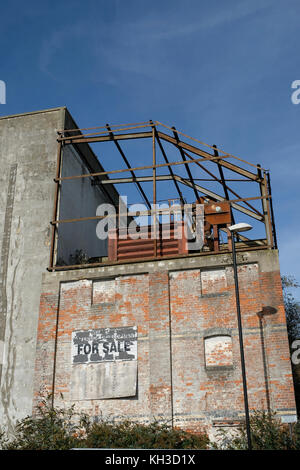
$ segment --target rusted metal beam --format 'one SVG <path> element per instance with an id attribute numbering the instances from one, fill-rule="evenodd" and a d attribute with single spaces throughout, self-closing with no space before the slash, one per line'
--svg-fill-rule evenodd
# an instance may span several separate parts
<path id="1" fill-rule="evenodd" d="M 232 201 L 228 201 L 228 202 L 232 202 L 232 206 L 237 210 L 244 213 L 249 216 L 256 219 L 256 220 L 263 221 L 264 219 L 263 217 L 259 215 L 255 212 L 240 205 L 236 203 L 237 201 L 242 202 L 249 200 L 261 199 L 261 197 L 255 197 L 253 198 L 245 198 L 237 199 Z M 202 187 L 195 183 L 197 190 L 208 196 L 213 198 L 219 201 L 225 201 L 226 199 L 218 194 L 213 192 L 212 191 Z M 191 187 L 191 183 L 187 180 L 181 177 L 177 176 L 176 175 L 176 179 L 181 182 L 181 183 Z"/>
<path id="2" fill-rule="evenodd" d="M 187 174 L 192 184 L 192 187 L 197 201 L 200 201 L 200 198 L 194 182 L 193 177 L 191 173 L 190 168 L 188 163 L 185 163 L 185 167 Z M 185 162 L 187 161 L 187 160 L 183 151 L 181 147 L 179 145 L 178 147 L 179 151 L 181 155 L 182 160 Z M 176 131 L 176 128 L 173 126 L 172 128 L 174 136 L 177 142 L 178 143 L 179 143 L 179 139 L 178 134 Z"/>
<path id="3" fill-rule="evenodd" d="M 271 216 L 272 222 L 273 236 L 274 244 L 274 248 L 278 249 L 277 239 L 276 228 L 274 215 L 273 206 L 273 201 L 272 197 L 271 188 L 270 174 L 268 171 L 267 176 L 268 190 L 270 197 L 269 201 L 270 207 Z"/>
<path id="4" fill-rule="evenodd" d="M 266 172 L 264 172 L 264 179 L 262 185 L 262 192 L 263 200 L 262 198 L 263 204 L 266 212 L 265 218 L 266 224 L 266 234 L 268 242 L 268 244 L 274 247 L 274 243 L 273 236 L 271 218 L 269 200 L 268 185 L 267 183 Z"/>
<path id="5" fill-rule="evenodd" d="M 87 136 L 88 137 L 82 136 L 70 137 L 70 136 L 62 138 L 58 138 L 57 140 L 60 141 L 64 141 L 65 144 L 92 143 L 97 142 L 106 142 L 111 140 L 109 135 L 107 135 L 91 137 Z M 152 132 L 146 131 L 148 132 L 142 132 L 123 134 L 115 134 L 114 136 L 115 140 L 128 140 L 133 139 L 148 138 L 152 136 Z"/>
<path id="6" fill-rule="evenodd" d="M 223 187 L 224 194 L 226 199 L 229 200 L 229 197 L 227 185 L 225 184 L 225 180 L 224 176 L 223 167 L 219 164 L 221 163 L 217 162 L 221 183 Z M 235 218 L 233 213 L 232 206 L 230 206 L 230 212 L 233 226 L 235 223 Z M 218 157 L 219 155 L 216 145 L 213 145 L 214 151 L 214 156 Z M 227 233 L 228 237 L 231 237 L 231 233 L 228 229 Z M 239 233 L 237 233 L 237 236 L 238 240 L 241 239 Z M 230 238 L 231 246 L 232 244 L 232 239 Z"/>
<path id="7" fill-rule="evenodd" d="M 181 203 L 184 204 L 184 199 L 182 193 L 176 180 L 174 177 L 174 174 L 171 166 L 168 166 L 168 168 L 170 175 L 171 176 L 180 199 Z M 155 133 L 155 137 L 157 141 L 161 152 L 166 163 L 169 164 L 169 161 L 167 157 L 166 153 L 158 136 L 157 130 L 156 129 L 154 125 Z M 153 122 L 151 121 L 149 122 L 153 124 Z"/>
<path id="8" fill-rule="evenodd" d="M 174 138 L 162 132 L 158 131 L 158 136 L 159 138 L 174 144 L 176 146 L 188 150 L 197 155 L 209 160 L 215 160 L 211 154 L 200 149 L 192 145 L 186 143 L 181 140 L 179 142 Z M 58 142 L 64 140 L 65 144 L 71 144 L 100 142 L 111 141 L 110 136 L 104 135 L 103 136 L 89 137 L 82 136 L 58 138 Z M 223 160 L 230 157 L 230 155 L 223 155 L 220 159 L 220 165 L 225 167 L 250 179 L 251 180 L 258 181 L 257 175 L 234 164 Z M 114 140 L 123 140 L 144 138 L 148 138 L 152 137 L 152 131 L 148 132 L 142 132 L 123 134 L 114 134 Z"/>
<path id="9" fill-rule="evenodd" d="M 107 124 L 106 123 L 106 127 L 109 132 L 109 134 L 114 142 L 119 152 L 128 168 L 131 168 L 130 164 L 121 147 L 119 143 L 114 139 L 114 135 L 109 125 Z M 138 181 L 134 181 L 144 200 L 149 208 L 151 208 L 151 204 L 148 199 L 141 185 Z M 134 180 L 136 177 L 135 172 L 131 170 L 130 172 Z"/>
<path id="10" fill-rule="evenodd" d="M 228 190 L 238 198 L 240 199 L 240 198 L 239 194 L 235 192 L 235 191 L 228 186 L 226 184 L 224 180 L 224 183 L 219 179 L 199 162 L 196 163 L 196 164 L 212 177 L 214 180 L 224 185 L 226 189 L 226 192 L 227 196 L 225 194 L 226 200 L 227 198 L 228 196 L 228 201 L 229 199 Z M 262 217 L 263 217 L 263 214 L 262 214 L 254 207 L 250 204 L 246 202 L 245 203 L 246 205 L 255 212 Z M 192 159 L 192 157 L 185 151 L 184 153 L 190 158 Z M 236 235 L 239 236 L 240 236 L 240 234 Z"/>
<path id="11" fill-rule="evenodd" d="M 209 153 L 199 149 L 192 145 L 188 144 L 181 140 L 179 142 L 174 138 L 166 134 L 159 131 L 158 134 L 160 138 L 184 149 L 203 157 L 208 160 L 216 160 L 213 155 Z M 229 158 L 230 156 L 224 155 L 221 157 L 219 157 L 220 165 L 244 176 L 254 181 L 258 181 L 258 176 L 254 173 L 253 173 L 227 161 L 224 161 L 224 158 Z"/>
<path id="12" fill-rule="evenodd" d="M 109 179 L 101 180 L 98 182 L 93 182 L 92 184 L 96 185 L 101 184 L 99 185 L 126 183 L 135 182 L 130 178 L 118 178 L 110 179 L 112 178 Z M 213 182 L 217 180 L 213 178 L 212 178 L 194 178 L 194 181 L 198 181 Z M 152 176 L 138 177 L 136 176 L 137 181 L 142 182 L 151 180 L 152 182 Z M 173 175 L 169 174 L 170 175 L 164 175 L 165 179 L 171 179 L 175 178 L 175 177 L 174 173 Z M 237 182 L 242 181 L 251 181 L 249 180 L 231 180 L 226 179 L 226 181 L 233 181 Z M 159 178 L 159 175 L 157 175 L 157 178 Z M 204 169 L 202 165 L 200 166 Z M 183 202 L 184 204 L 184 200 L 183 198 Z"/>
<path id="13" fill-rule="evenodd" d="M 153 165 L 147 165 L 145 166 L 135 167 L 127 169 L 114 170 L 108 171 L 90 173 L 79 175 L 68 176 L 66 177 L 55 178 L 54 181 L 60 181 L 76 179 L 99 176 L 114 174 L 122 173 L 127 172 L 132 170 L 135 171 L 149 169 L 153 169 Z M 200 161 L 203 162 L 203 157 L 198 159 L 194 159 L 186 161 L 187 162 L 181 161 L 173 162 L 160 164 L 156 164 L 154 168 L 160 168 L 173 166 L 182 165 L 188 163 L 196 163 Z M 213 161 L 217 160 L 222 157 L 212 157 Z"/>
<path id="14" fill-rule="evenodd" d="M 58 143 L 57 152 L 56 174 L 56 178 L 57 182 L 56 182 L 54 198 L 53 213 L 52 220 L 53 220 L 57 219 L 58 205 L 59 200 L 60 182 L 59 183 L 58 179 L 60 176 L 61 172 L 62 150 L 62 143 L 60 142 Z M 52 268 L 54 265 L 54 258 L 55 244 L 56 238 L 57 226 L 53 224 L 52 226 L 51 235 L 50 255 L 49 266 Z"/>
<path id="15" fill-rule="evenodd" d="M 147 176 L 135 176 L 134 178 L 130 177 L 126 178 L 111 178 L 106 180 L 102 180 L 102 181 L 98 183 L 102 185 L 113 184 L 121 184 L 139 182 L 152 182 L 153 180 L 153 176 L 151 175 Z M 157 182 L 158 181 L 171 180 L 175 177 L 174 176 L 168 175 L 156 175 Z"/>
<path id="16" fill-rule="evenodd" d="M 243 163 L 245 163 L 251 166 L 257 170 L 257 165 L 255 165 L 241 158 L 229 153 L 222 150 L 223 149 L 218 148 L 219 151 L 225 156 L 229 156 Z M 202 146 L 203 145 L 209 148 L 212 148 L 212 146 L 201 141 L 184 133 L 180 131 L 176 131 L 181 135 L 182 135 L 186 138 L 192 140 L 196 142 Z M 158 121 L 156 121 L 156 125 L 159 125 L 164 127 L 172 131 L 172 128 Z"/>
<path id="17" fill-rule="evenodd" d="M 239 205 L 238 202 L 244 202 L 250 200 L 260 200 L 264 197 L 262 196 L 258 197 L 239 198 L 232 200 L 227 201 L 233 204 L 233 208 L 255 219 L 260 221 L 264 221 L 264 217 L 261 215 L 259 215 L 243 206 Z M 153 176 L 143 176 L 141 177 L 136 177 L 134 181 L 132 178 L 113 179 L 107 180 L 102 180 L 102 184 L 108 184 L 131 183 L 135 181 L 135 180 L 145 182 L 153 182 Z M 225 201 L 226 199 L 222 196 L 195 183 L 198 191 L 212 198 L 217 201 Z M 191 187 L 190 181 L 183 178 L 175 174 L 174 177 L 178 182 Z M 156 181 L 164 181 L 173 179 L 172 175 L 156 175 Z M 95 219 L 98 217 L 92 217 Z"/>
<path id="18" fill-rule="evenodd" d="M 126 130 L 146 127 L 150 126 L 149 125 L 149 121 L 144 121 L 146 122 L 133 123 L 121 124 L 116 125 L 114 124 L 110 126 L 117 129 L 114 129 L 114 131 Z M 83 135 L 81 131 L 86 131 L 90 130 L 103 129 L 103 132 L 99 131 L 99 132 L 93 134 L 93 135 L 98 134 L 105 133 L 106 126 L 97 126 L 95 127 L 83 128 L 63 129 L 57 131 L 58 134 L 62 134 L 72 132 L 80 132 L 79 136 L 80 135 Z"/>
<path id="19" fill-rule="evenodd" d="M 260 190 L 262 198 L 261 197 L 262 203 L 262 207 L 263 211 L 265 228 L 268 245 L 273 246 L 272 234 L 272 230 L 269 218 L 269 212 L 267 198 L 268 194 L 265 173 L 263 177 L 260 165 L 258 163 L 258 168 L 257 172 L 260 179 Z"/>
<path id="20" fill-rule="evenodd" d="M 153 126 L 152 131 L 152 142 L 153 162 L 153 203 L 155 208 L 156 206 L 156 202 L 157 198 L 156 193 L 157 193 L 156 180 L 156 156 L 155 135 L 155 130 Z M 154 212 L 153 224 L 154 228 L 154 255 L 156 258 L 157 254 L 157 214 L 155 210 Z"/>
<path id="21" fill-rule="evenodd" d="M 217 164 L 220 176 L 221 182 L 223 186 L 224 194 L 226 199 L 229 200 L 228 190 L 226 184 L 225 185 L 225 180 L 222 166 L 221 166 L 219 161 L 218 160 Z M 218 157 L 219 155 L 216 145 L 213 145 L 214 151 L 214 156 Z"/>
<path id="22" fill-rule="evenodd" d="M 105 129 L 105 126 L 97 126 L 97 127 L 73 129 L 65 129 L 61 131 L 57 131 L 60 136 L 59 139 L 68 143 L 70 143 L 70 140 L 80 138 L 80 139 L 84 138 L 86 143 L 87 138 L 101 138 L 101 134 L 106 134 L 106 131 L 101 131 L 95 132 L 91 134 L 84 134 L 80 131 L 86 130 L 90 130 Z M 129 130 L 131 131 L 136 129 L 145 128 L 149 126 L 153 127 L 153 121 L 149 121 L 147 122 L 135 123 L 131 124 L 117 125 L 113 125 L 110 127 L 115 127 L 114 132 Z M 257 168 L 257 166 L 240 158 L 226 152 L 219 150 L 224 154 L 222 158 L 230 157 Z M 180 131 L 175 131 L 185 137 L 194 141 L 201 145 L 211 148 L 213 147 L 192 137 L 187 135 Z M 143 133 L 129 133 L 123 134 L 124 138 L 137 138 L 141 137 Z M 155 121 L 154 125 L 163 126 L 171 131 L 174 129 L 169 127 L 158 121 Z M 71 136 L 70 135 L 66 136 L 65 134 L 72 132 L 79 132 L 79 134 Z M 150 137 L 152 134 L 148 133 L 147 137 Z M 170 137 L 166 133 L 165 136 Z M 252 176 L 256 176 L 252 172 Z"/>

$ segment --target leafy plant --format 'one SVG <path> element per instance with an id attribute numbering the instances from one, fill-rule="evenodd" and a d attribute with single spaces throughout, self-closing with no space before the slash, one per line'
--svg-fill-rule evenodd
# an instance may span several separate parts
<path id="1" fill-rule="evenodd" d="M 300 450 L 300 423 L 293 424 L 292 435 L 287 425 L 282 423 L 280 419 L 274 412 L 270 413 L 265 411 L 254 411 L 250 418 L 252 446 L 254 450 Z M 214 448 L 218 449 L 237 450 L 245 450 L 248 448 L 247 443 L 247 436 L 245 427 L 243 426 L 236 431 L 235 435 L 231 435 L 227 432 L 220 432 L 217 442 L 214 444 Z"/>
<path id="2" fill-rule="evenodd" d="M 102 420 L 95 422 L 85 414 L 75 412 L 74 407 L 68 408 L 52 408 L 49 399 L 43 399 L 40 404 L 35 415 L 26 417 L 16 424 L 13 437 L 9 439 L 4 432 L 0 433 L 0 444 L 2 449 L 9 450 L 67 450 L 73 448 L 151 448 L 198 449 L 206 449 L 210 443 L 206 433 L 192 434 L 181 430 L 173 429 L 165 424 L 154 423 L 148 424 L 140 424 L 126 420 L 118 423 Z"/>
<path id="3" fill-rule="evenodd" d="M 289 290 L 291 288 L 299 288 L 300 286 L 293 276 L 282 276 L 281 281 L 282 279 L 283 294 L 285 310 L 287 322 L 287 326 L 290 344 L 294 339 L 300 338 L 300 304 L 295 299 Z"/>
<path id="4" fill-rule="evenodd" d="M 60 408 L 52 408 L 48 399 L 42 400 L 38 408 L 36 414 L 32 416 L 28 416 L 17 422 L 14 432 L 14 436 L 11 440 L 2 435 L 2 449 L 11 450 L 47 450 L 70 449 L 77 443 L 77 433 L 82 430 L 82 423 L 84 419 L 84 415 L 78 417 L 74 411 L 74 406 L 68 409 Z"/>
<path id="5" fill-rule="evenodd" d="M 92 426 L 86 437 L 86 443 L 87 447 L 103 447 L 154 449 L 162 448 L 165 449 L 206 449 L 209 443 L 209 439 L 205 433 L 193 434 L 177 429 L 173 429 L 166 424 L 152 423 L 147 425 L 132 422 L 127 420 L 119 423 L 108 422 L 97 423 Z"/>

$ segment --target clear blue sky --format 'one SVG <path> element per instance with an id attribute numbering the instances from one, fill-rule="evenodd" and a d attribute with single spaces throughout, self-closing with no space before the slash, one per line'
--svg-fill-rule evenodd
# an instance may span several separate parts
<path id="1" fill-rule="evenodd" d="M 299 53 L 300 33 L 300 2 L 296 0 L 185 0 L 154 0 L 150 2 L 142 0 L 30 1 L 1 2 L 1 48 L 0 79 L 7 83 L 7 103 L 0 106 L 0 116 L 66 105 L 80 127 L 158 119 L 210 144 L 216 144 L 228 151 L 255 164 L 259 162 L 271 171 L 282 274 L 293 274 L 300 281 L 299 219 L 300 187 L 300 105 L 291 103 L 292 82 L 300 78 L 300 57 Z"/>

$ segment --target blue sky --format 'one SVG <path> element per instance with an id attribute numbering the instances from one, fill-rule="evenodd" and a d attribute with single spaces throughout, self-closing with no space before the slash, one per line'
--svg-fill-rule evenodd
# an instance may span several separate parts
<path id="1" fill-rule="evenodd" d="M 292 81 L 300 79 L 299 28 L 300 2 L 296 0 L 209 0 L 164 0 L 148 2 L 143 0 L 77 1 L 13 1 L 1 3 L 1 48 L 0 79 L 7 83 L 7 100 L 5 105 L 0 105 L 0 116 L 66 105 L 80 127 L 143 121 L 151 119 L 161 121 L 209 144 L 217 144 L 226 151 L 271 170 L 271 175 L 282 273 L 294 275 L 300 281 L 299 231 L 300 143 L 300 105 L 291 103 Z"/>

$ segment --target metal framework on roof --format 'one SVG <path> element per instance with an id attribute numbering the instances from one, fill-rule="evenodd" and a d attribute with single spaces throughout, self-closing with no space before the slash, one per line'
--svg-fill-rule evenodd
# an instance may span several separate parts
<path id="1" fill-rule="evenodd" d="M 150 204 L 157 204 L 157 185 L 163 181 L 172 181 L 181 205 L 185 204 L 185 199 L 181 190 L 185 185 L 193 190 L 195 201 L 201 202 L 203 196 L 212 201 L 226 201 L 230 203 L 231 217 L 234 224 L 236 210 L 264 224 L 266 238 L 254 244 L 249 244 L 239 249 L 277 248 L 276 233 L 274 219 L 269 171 L 222 150 L 214 145 L 209 145 L 181 132 L 174 127 L 170 127 L 157 121 L 151 121 L 120 125 L 108 125 L 98 127 L 75 129 L 66 129 L 58 131 L 58 143 L 56 176 L 54 180 L 56 185 L 52 225 L 52 237 L 49 270 L 63 269 L 55 265 L 55 247 L 58 224 L 104 218 L 99 216 L 59 220 L 58 212 L 60 188 L 63 181 L 84 178 L 91 178 L 94 184 L 101 185 L 104 190 L 107 184 L 117 185 L 127 183 L 131 183 L 135 185 L 148 208 L 147 214 L 152 215 L 156 212 Z M 89 144 L 103 142 L 111 142 L 117 149 L 126 168 L 61 177 L 63 147 L 70 145 Z M 152 161 L 150 165 L 138 166 L 131 165 L 122 147 L 122 142 L 137 139 L 151 139 L 152 145 Z M 258 189 L 258 196 L 242 197 L 231 187 L 230 182 L 246 181 L 255 184 Z M 200 180 L 220 183 L 220 193 L 211 190 L 198 183 L 199 179 L 193 178 L 192 169 L 195 165 L 203 171 L 205 177 Z M 164 146 L 164 142 L 170 144 L 178 151 L 179 160 L 171 161 Z M 152 182 L 152 202 L 143 184 L 146 182 Z M 261 204 L 261 210 L 254 207 L 250 201 L 260 200 Z M 175 172 L 180 166 L 185 169 L 186 177 L 180 175 Z M 204 165 L 211 161 L 215 166 L 215 172 L 211 171 Z M 158 163 L 157 152 L 157 145 L 163 158 L 163 163 Z M 250 239 L 238 234 L 239 241 L 247 243 Z M 224 170 L 229 170 L 234 174 L 232 178 L 225 177 Z M 137 174 L 143 170 L 149 170 L 149 175 L 143 176 Z M 167 174 L 161 175 L 156 173 L 158 169 L 165 169 Z M 94 263 L 85 266 L 96 266 L 108 263 Z M 85 267 L 81 265 L 67 267 L 70 268 Z M 241 178 L 236 180 L 236 174 Z"/>

